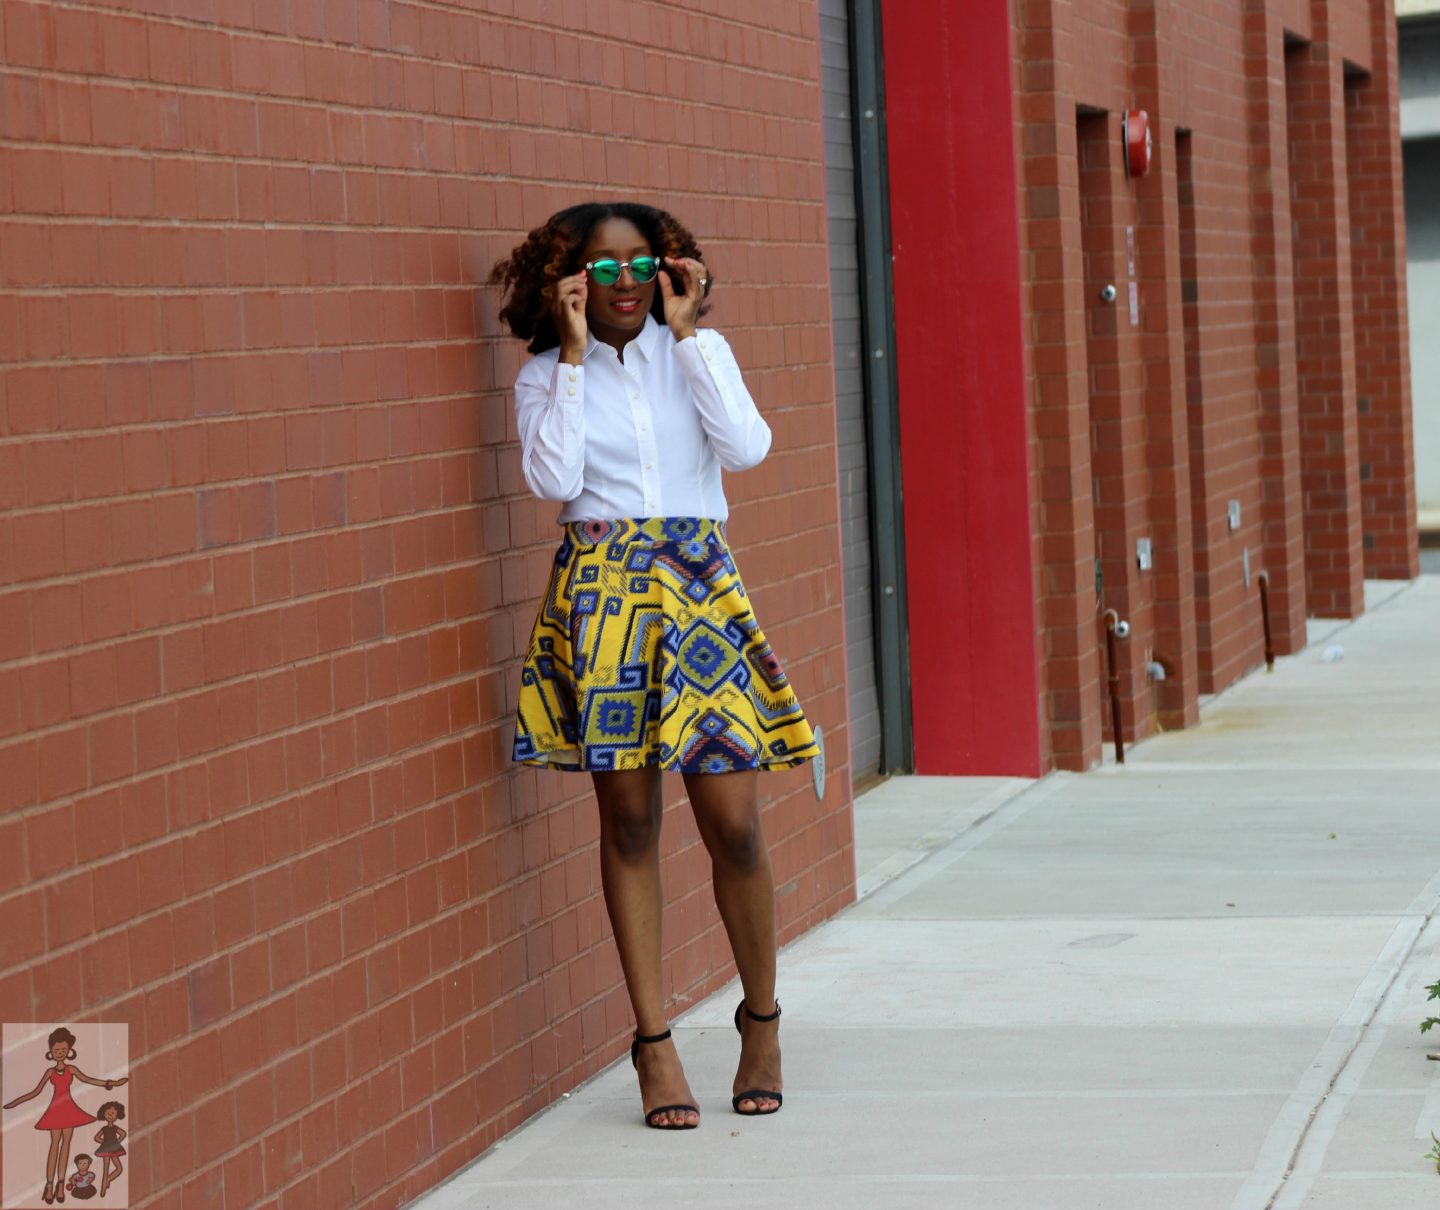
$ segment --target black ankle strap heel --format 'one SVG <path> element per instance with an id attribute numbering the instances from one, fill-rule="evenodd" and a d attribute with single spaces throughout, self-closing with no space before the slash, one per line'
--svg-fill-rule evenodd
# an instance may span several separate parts
<path id="1" fill-rule="evenodd" d="M 698 1106 L 688 1104 L 675 1104 L 653 1108 L 644 1115 L 645 1124 L 649 1127 L 659 1129 L 694 1129 L 698 1123 L 692 1124 L 687 1122 L 679 1125 L 669 1125 L 657 1120 L 659 1116 L 675 1111 L 699 1114 Z M 662 1042 L 672 1037 L 672 1031 L 667 1028 L 663 1033 L 645 1036 L 636 1033 L 632 1042 L 631 1051 L 632 1066 L 638 1067 L 638 1054 L 640 1046 Z"/>
<path id="2" fill-rule="evenodd" d="M 783 1103 L 783 1095 L 779 1091 L 764 1089 L 746 1089 L 732 1097 L 732 1109 L 742 1116 L 764 1116 L 778 1111 Z M 774 1012 L 767 1014 L 758 1014 L 751 1010 L 743 997 L 735 1011 L 734 1021 L 737 1031 L 743 1035 L 741 1024 L 741 1015 L 742 1009 L 749 1020 L 764 1023 L 778 1020 L 781 1015 L 780 1001 L 776 1000 Z M 746 1099 L 758 1103 L 759 1098 L 771 1099 L 777 1102 L 773 1108 L 762 1110 L 757 1108 L 749 1111 L 741 1110 L 740 1103 Z"/>
<path id="3" fill-rule="evenodd" d="M 751 1020 L 764 1023 L 776 1020 L 781 1016 L 781 1007 L 778 998 L 775 1002 L 775 1009 L 772 1013 L 763 1015 L 753 1012 L 743 998 L 735 1013 L 735 1021 L 738 1032 L 740 1028 L 739 1021 L 742 1008 L 747 1017 Z"/>

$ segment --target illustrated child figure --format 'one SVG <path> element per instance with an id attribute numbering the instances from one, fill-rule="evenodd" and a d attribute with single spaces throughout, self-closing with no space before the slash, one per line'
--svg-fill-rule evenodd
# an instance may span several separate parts
<path id="1" fill-rule="evenodd" d="M 110 1184 L 121 1175 L 124 1169 L 120 1158 L 126 1154 L 122 1144 L 128 1133 L 116 1123 L 125 1117 L 125 1110 L 122 1104 L 116 1101 L 109 1101 L 99 1106 L 98 1119 L 105 1123 L 95 1137 L 96 1147 L 95 1156 L 102 1159 L 103 1167 L 100 1194 L 104 1197 Z"/>
<path id="2" fill-rule="evenodd" d="M 4 1109 L 12 1109 L 38 1096 L 48 1081 L 52 1094 L 50 1105 L 34 1127 L 38 1130 L 49 1131 L 51 1140 L 47 1160 L 45 1191 L 42 1200 L 47 1204 L 65 1202 L 65 1173 L 69 1166 L 70 1145 L 74 1128 L 87 1125 L 97 1120 L 73 1101 L 71 1090 L 74 1079 L 108 1090 L 128 1082 L 128 1078 L 100 1081 L 87 1075 L 77 1067 L 71 1065 L 76 1057 L 75 1036 L 62 1026 L 50 1033 L 46 1058 L 54 1065 L 42 1075 L 32 1091 L 4 1105 Z"/>
<path id="3" fill-rule="evenodd" d="M 70 1177 L 66 1184 L 66 1188 L 77 1200 L 86 1200 L 96 1196 L 95 1175 L 90 1169 L 92 1160 L 89 1155 L 81 1154 L 75 1157 L 77 1172 Z"/>

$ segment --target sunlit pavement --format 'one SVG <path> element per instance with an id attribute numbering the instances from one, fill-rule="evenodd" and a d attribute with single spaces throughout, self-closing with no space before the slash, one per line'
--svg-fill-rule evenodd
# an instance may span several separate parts
<path id="1" fill-rule="evenodd" d="M 1440 1125 L 1440 1032 L 1422 1036 L 1427 985 L 1440 976 L 1440 578 L 1368 587 L 1370 610 L 1355 624 L 1316 623 L 1308 650 L 1251 676 L 1205 706 L 1200 727 L 1155 738 L 1130 751 L 1127 765 L 1039 781 L 891 779 L 857 803 L 860 903 L 781 954 L 786 1104 L 774 1118 L 740 1119 L 728 1104 L 737 1051 L 731 987 L 677 1020 L 679 1047 L 705 1116 L 699 1130 L 673 1134 L 643 1128 L 636 1079 L 627 1061 L 613 1066 L 415 1205 L 425 1210 L 495 1207 L 956 1207 L 984 1210 L 1412 1210 L 1440 1203 L 1440 1174 L 1423 1157 Z"/>

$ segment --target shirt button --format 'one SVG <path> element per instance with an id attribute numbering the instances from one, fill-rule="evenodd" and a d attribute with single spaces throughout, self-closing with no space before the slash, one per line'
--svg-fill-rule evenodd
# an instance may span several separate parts
<path id="1" fill-rule="evenodd" d="M 653 470 L 653 463 L 647 463 L 643 466 L 645 470 Z"/>
<path id="2" fill-rule="evenodd" d="M 574 387 L 570 387 L 567 392 L 569 396 L 575 396 L 577 392 Z"/>
<path id="3" fill-rule="evenodd" d="M 570 382 L 575 382 L 577 379 L 577 375 L 571 371 L 568 376 Z"/>

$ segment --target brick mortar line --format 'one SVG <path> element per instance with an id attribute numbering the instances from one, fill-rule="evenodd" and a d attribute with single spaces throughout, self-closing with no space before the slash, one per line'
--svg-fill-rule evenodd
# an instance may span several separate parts
<path id="1" fill-rule="evenodd" d="M 326 169 L 338 173 L 361 171 L 380 177 L 420 177 L 439 180 L 486 181 L 553 186 L 554 178 L 532 177 L 507 171 L 446 169 L 421 165 L 406 167 L 382 164 L 370 161 L 275 159 L 256 155 L 179 148 L 134 146 L 129 144 L 66 143 L 53 140 L 0 137 L 0 148 L 12 150 L 45 150 L 61 154 L 83 154 L 98 157 L 214 163 L 300 169 L 305 170 Z M 711 154 L 726 159 L 824 168 L 824 162 L 757 151 L 722 148 L 709 144 L 678 144 L 630 136 L 606 136 L 608 141 L 647 151 L 673 148 Z M 548 127 L 524 127 L 493 122 L 484 129 L 515 131 L 530 134 L 565 135 L 598 138 L 583 131 L 563 131 Z M 728 195 L 728 200 L 751 201 L 780 200 L 819 206 L 815 198 L 793 199 L 761 194 Z M 686 190 L 670 185 L 671 192 L 715 198 L 714 190 Z M 252 220 L 271 224 L 275 220 Z"/>
<path id="2" fill-rule="evenodd" d="M 269 601 L 238 609 L 142 630 L 130 630 L 121 634 L 0 663 L 0 670 L 19 670 L 80 654 L 87 654 L 149 637 L 158 637 L 201 628 L 207 624 L 235 619 L 257 617 L 292 606 L 370 590 L 383 590 L 385 585 L 411 583 L 426 578 L 426 570 L 358 584 L 325 589 L 312 593 Z M 513 607 L 515 603 L 502 604 L 479 613 L 464 615 L 464 619 L 445 619 L 442 623 L 388 637 L 398 639 L 466 621 L 487 619 Z M 475 560 L 456 560 L 430 569 L 428 574 L 441 574 L 471 565 Z M 257 671 L 228 678 L 223 682 L 207 682 L 206 687 L 216 687 L 261 674 Z M 135 709 L 136 703 L 84 717 L 106 717 Z M 22 738 L 64 728 L 64 724 L 18 733 Z M 169 691 L 140 701 L 159 701 L 174 697 L 176 691 Z M 338 648 L 325 654 L 331 656 L 361 645 L 352 643 L 349 647 Z M 0 748 L 11 746 L 9 740 L 0 742 Z M 83 577 L 85 573 L 73 573 L 70 579 Z M 17 591 L 29 591 L 31 586 L 25 585 Z M 297 666 L 295 661 L 290 661 L 285 667 Z M 183 561 L 176 557 L 170 565 Z"/>
<path id="3" fill-rule="evenodd" d="M 150 638 L 161 639 L 226 621 L 264 617 L 299 605 L 372 591 L 383 591 L 387 584 L 410 584 L 497 558 L 531 553 L 550 554 L 555 545 L 548 541 L 497 553 L 488 560 L 459 559 L 401 575 L 276 599 L 237 609 L 141 630 L 130 630 L 118 635 L 1 662 L 0 671 L 20 671 Z M 126 704 L 34 728 L 28 728 L 0 740 L 0 751 L 30 740 L 71 730 L 77 725 L 135 713 L 145 703 L 172 701 L 227 687 L 286 668 L 298 668 L 333 659 L 339 655 L 450 628 L 457 629 L 462 623 L 488 620 L 518 609 L 531 608 L 538 603 L 539 596 L 522 601 L 503 603 L 481 611 L 443 620 L 436 624 L 344 646 L 301 661 L 293 660 L 263 669 L 249 670 L 218 681 L 208 681 L 198 687 L 167 691 Z M 746 585 L 749 591 L 760 591 L 826 575 L 830 568 L 815 566 L 783 580 L 753 579 Z M 810 535 L 829 534 L 829 529 L 824 526 L 745 544 L 750 553 Z M 14 592 L 28 592 L 85 577 L 86 573 L 71 573 L 65 577 L 20 585 Z M 789 625 L 822 615 L 834 607 L 830 605 L 782 619 L 779 625 Z M 512 659 L 473 671 L 475 677 L 511 665 Z M 278 732 L 253 737 L 234 747 L 250 746 L 259 740 L 286 733 Z M 116 784 L 154 775 L 155 769 L 116 780 Z M 189 561 L 183 556 L 173 556 L 164 565 L 173 566 Z M 313 534 L 337 533 L 343 526 L 326 530 L 306 532 Z M 33 804 L 18 811 L 22 813 L 47 804 Z M 324 718 L 335 719 L 343 717 L 332 712 Z M 230 749 L 214 749 L 207 756 Z M 444 515 L 436 511 L 421 516 Z M 228 551 L 233 547 L 213 548 Z M 259 544 L 246 544 L 252 549 Z"/>
<path id="4" fill-rule="evenodd" d="M 426 58 L 418 47 L 408 56 L 403 52 L 367 46 L 359 42 L 338 42 L 323 38 L 315 39 L 248 26 L 146 12 L 132 14 L 122 8 L 76 0 L 67 0 L 67 7 L 87 13 L 136 17 L 148 25 L 161 25 L 193 30 L 217 31 L 226 36 L 253 37 L 303 46 L 334 48 L 353 48 L 357 53 L 383 55 L 448 65 L 449 61 Z M 522 17 L 492 12 L 478 12 L 472 7 L 426 0 L 408 0 L 415 10 L 441 12 L 483 24 L 550 34 L 565 33 L 576 39 L 629 48 L 636 44 L 618 42 L 613 36 L 594 31 L 575 31 Z M 805 36 L 708 12 L 693 15 L 721 25 L 753 30 L 766 36 L 786 39 L 808 52 L 812 41 Z M 680 57 L 693 58 L 705 63 L 716 62 L 678 48 L 661 48 Z M 673 11 L 673 5 L 663 0 L 641 0 L 651 7 Z M 473 70 L 499 70 L 485 65 L 467 64 Z M 44 4 L 34 3 L 31 7 L 44 8 Z M 640 49 L 653 48 L 647 42 Z"/>
<path id="5" fill-rule="evenodd" d="M 420 63 L 462 71 L 499 72 L 519 78 L 555 83 L 557 77 L 536 72 L 522 72 L 510 66 L 432 58 L 419 46 L 408 51 L 321 38 L 308 38 L 292 33 L 151 12 L 133 13 L 121 7 L 67 0 L 67 9 L 113 20 L 137 19 L 147 27 L 158 26 L 181 29 L 189 33 L 201 31 L 231 40 L 242 39 L 319 49 L 401 63 Z M 548 34 L 564 33 L 579 43 L 592 42 L 601 48 L 618 45 L 623 49 L 655 50 L 681 61 L 724 67 L 724 62 L 681 47 L 659 47 L 649 42 L 640 47 L 597 32 L 572 30 L 499 13 L 478 13 L 472 8 L 411 0 L 411 8 L 449 13 L 484 26 L 526 30 Z M 708 20 L 745 29 L 753 29 L 767 37 L 786 39 L 808 53 L 814 43 L 803 35 L 750 24 L 712 14 L 692 14 Z M 785 74 L 742 63 L 739 68 L 750 76 L 820 86 L 820 78 Z M 165 87 L 181 87 L 169 82 L 97 74 L 89 77 Z M 559 82 L 604 90 L 606 85 L 567 80 Z M 665 94 L 637 93 L 628 95 L 655 97 Z M 42 10 L 48 6 L 33 2 L 29 7 Z"/>
<path id="6" fill-rule="evenodd" d="M 168 215 L 139 216 L 82 213 L 50 214 L 9 210 L 0 216 L 5 225 L 45 228 L 92 227 L 97 229 L 138 228 L 147 231 L 179 231 L 183 232 L 280 231 L 428 236 L 450 235 L 474 237 L 501 236 L 512 238 L 521 233 L 518 228 L 360 223 L 343 220 L 262 219 L 246 218 L 221 219 Z M 499 289 L 483 280 L 467 278 L 455 280 L 433 279 L 426 282 L 322 283 L 204 283 L 191 286 L 144 286 L 151 291 L 271 290 L 320 292 L 325 290 L 446 288 Z M 825 248 L 825 240 L 724 236 L 705 236 L 706 242 L 718 247 Z M 727 281 L 726 285 L 776 289 L 829 284 L 818 282 L 784 282 L 771 279 Z M 490 174 L 456 174 L 469 183 L 479 179 L 548 186 L 548 181 Z M 6 288 L 20 294 L 41 293 L 70 286 L 32 287 L 23 285 Z M 747 200 L 763 203 L 780 202 L 790 205 L 790 199 L 751 194 Z M 421 170 L 397 175 L 430 177 L 436 174 Z M 712 198 L 714 194 L 695 191 L 697 196 Z M 0 139 L 0 150 L 12 145 Z M 132 158 L 151 158 L 141 152 Z M 41 146 L 21 143 L 17 147 Z"/>
<path id="7" fill-rule="evenodd" d="M 56 67 L 40 67 L 7 60 L 0 68 L 0 76 L 41 81 L 58 80 L 79 84 L 103 84 L 132 91 L 149 90 L 183 96 L 238 100 L 256 105 L 289 106 L 325 114 L 336 112 L 357 116 L 380 116 L 423 123 L 442 122 L 485 129 L 518 130 L 528 133 L 579 136 L 589 132 L 527 123 L 523 121 L 433 110 L 365 105 L 306 94 L 250 92 L 192 83 L 107 74 L 104 69 L 91 73 Z M 747 109 L 711 100 L 678 98 L 662 93 L 640 92 L 578 80 L 562 80 L 553 75 L 523 72 L 502 66 L 457 63 L 377 51 L 362 51 L 366 58 L 405 65 L 419 62 L 462 73 L 478 73 L 540 84 L 558 84 L 567 90 L 578 89 L 598 97 L 617 97 L 654 102 L 665 100 L 696 110 L 766 119 L 803 128 L 821 128 L 824 115 L 806 118 L 764 109 Z M 777 81 L 810 89 L 811 81 L 752 69 L 746 82 Z M 648 144 L 635 135 L 605 136 L 615 142 Z M 676 143 L 686 149 L 725 151 L 712 144 Z M 335 42 L 291 42 L 295 45 L 335 50 Z M 719 60 L 695 58 L 701 66 L 727 67 Z M 73 147 L 109 147 L 105 144 L 81 143 L 63 145 Z M 115 13 L 115 9 L 85 10 L 71 4 L 71 10 Z M 272 35 L 259 35 L 267 41 L 284 40 Z M 195 156 L 218 156 L 222 153 L 196 152 Z"/>
<path id="8" fill-rule="evenodd" d="M 215 747 L 189 757 L 180 757 L 154 768 L 136 771 L 111 781 L 88 785 L 83 789 L 52 799 L 26 804 L 7 813 L 7 818 L 30 819 L 113 788 L 117 789 L 173 774 L 195 766 L 205 766 L 216 758 L 243 753 L 278 739 L 288 739 L 354 719 L 372 710 L 414 704 L 432 692 L 443 691 L 477 680 L 482 676 L 511 667 L 519 661 L 508 659 L 479 671 L 458 673 L 443 681 L 426 681 L 422 688 L 398 691 L 390 697 L 326 714 Z M 163 694 L 146 702 L 179 702 L 197 697 L 213 690 L 258 678 L 261 672 L 243 674 L 197 688 Z M 75 723 L 136 713 L 135 706 L 127 706 L 25 733 L 19 743 L 6 743 L 5 748 L 17 747 L 32 738 L 74 728 Z M 425 748 L 425 740 L 416 744 L 352 766 L 350 774 L 380 761 L 397 761 Z M 502 723 L 511 716 L 508 710 L 495 720 L 483 720 L 446 734 L 445 740 L 473 731 L 483 731 Z M 303 794 L 346 774 L 323 776 L 315 782 L 287 789 L 276 799 L 266 799 L 266 803 Z M 362 650 L 443 629 L 443 625 L 410 632 L 391 640 L 379 640 L 360 648 L 353 647 L 342 650 Z M 301 661 L 293 661 L 265 672 L 295 668 L 309 668 L 322 664 L 335 652 Z M 257 804 L 249 804 L 218 818 L 227 819 L 240 816 Z M 130 854 L 148 847 L 143 844 L 127 850 Z"/>
<path id="9" fill-rule="evenodd" d="M 694 14 L 709 21 L 742 29 L 753 30 L 765 36 L 785 38 L 799 44 L 797 49 L 810 50 L 812 43 L 805 35 L 781 30 L 710 12 Z M 427 4 L 422 0 L 412 0 L 418 8 L 423 4 L 427 7 L 460 15 L 473 15 L 474 10 L 457 4 L 448 4 L 432 0 Z M 518 17 L 502 18 L 512 24 L 540 32 L 556 33 L 556 26 Z M 640 0 L 651 8 L 673 11 L 674 6 L 671 0 Z M 616 42 L 612 36 L 595 32 L 587 36 L 607 44 Z M 486 14 L 493 19 L 496 14 Z M 585 35 L 572 34 L 578 38 Z"/>
<path id="10" fill-rule="evenodd" d="M 305 857 L 315 856 L 338 843 L 380 831 L 383 826 L 412 812 L 414 808 L 400 808 L 383 820 L 372 819 L 365 827 L 301 847 L 300 851 L 258 866 L 241 875 L 223 880 L 149 911 L 140 913 L 105 928 L 95 929 L 46 953 L 47 958 L 66 954 L 111 934 L 122 935 L 135 926 L 167 915 L 185 905 L 213 898 L 218 894 L 253 881 L 262 875 L 286 869 Z M 157 838 L 127 848 L 125 855 L 107 863 L 93 862 L 87 867 L 92 872 L 133 861 L 137 855 L 160 849 L 172 841 L 189 839 L 217 826 L 258 814 L 296 795 L 296 791 L 286 791 L 272 799 L 174 831 L 169 831 Z M 366 885 L 338 900 L 331 899 L 304 917 L 305 922 L 333 908 L 340 908 L 367 893 L 386 886 L 410 873 L 474 846 L 478 841 L 462 847 L 457 843 L 438 858 L 427 858 L 404 871 L 396 870 L 383 882 Z M 221 950 L 212 951 L 204 960 L 173 969 L 162 981 L 224 956 L 231 956 L 261 940 L 271 938 L 293 926 L 296 921 L 291 920 L 264 931 L 257 929 L 249 936 Z M 443 799 L 429 802 L 430 806 L 453 806 L 456 798 L 504 778 L 506 774 L 502 772 L 474 785 L 464 785 Z M 395 759 L 387 756 L 314 784 L 332 784 Z M 60 884 L 66 875 L 56 874 L 32 882 L 16 896 Z M 151 985 L 130 988 L 123 996 L 104 999 L 99 1004 L 112 1003 Z M 0 976 L 25 969 L 30 965 L 28 960 L 0 972 Z M 549 860 L 535 870 L 547 869 L 569 858 Z M 509 887 L 521 880 L 523 874 L 494 888 L 498 890 Z M 428 750 L 434 750 L 452 738 L 447 736 L 445 741 L 435 741 Z M 500 833 L 487 833 L 483 839 Z"/>
<path id="11" fill-rule="evenodd" d="M 297 542 L 308 538 L 348 531 L 360 532 L 409 519 L 422 519 L 457 514 L 466 510 L 511 503 L 527 498 L 519 494 L 496 499 L 407 511 L 369 521 L 316 526 L 286 534 L 197 547 L 189 551 L 138 559 L 134 562 L 67 571 L 38 579 L 0 584 L 0 598 L 15 590 L 29 590 L 60 586 L 134 566 L 168 567 L 191 561 Z M 226 479 L 99 497 L 91 497 L 5 509 L 5 519 L 75 512 L 92 507 L 186 496 L 194 498 L 205 492 L 326 477 L 349 470 L 367 470 L 406 465 L 414 466 L 435 461 L 441 455 L 415 455 L 386 461 L 303 469 L 274 475 L 249 475 L 242 479 Z M 74 652 L 113 641 L 108 639 L 66 647 Z M 460 563 L 484 562 L 483 558 L 459 560 L 427 566 L 447 568 Z M 366 585 L 343 585 L 316 595 L 322 595 Z M 376 583 L 390 582 L 398 577 L 392 575 Z M 16 662 L 0 660 L 0 668 Z M 0 438 L 0 449 L 9 440 Z M 15 441 L 33 444 L 22 437 Z"/>
<path id="12" fill-rule="evenodd" d="M 338 654 L 364 651 L 449 629 L 457 629 L 461 623 L 493 619 L 515 606 L 500 605 L 486 611 L 408 631 L 351 644 L 318 655 L 295 659 L 181 689 L 163 690 L 155 696 L 70 718 L 66 721 L 28 728 L 0 742 L 0 750 L 74 729 L 77 724 L 88 725 L 127 715 L 134 715 L 149 704 L 181 701 L 290 669 L 303 669 L 333 661 Z M 368 708 L 404 700 L 410 691 L 401 691 L 396 697 L 370 701 L 343 714 L 334 710 L 280 731 L 261 733 L 247 739 L 182 760 L 183 764 L 254 746 L 268 740 L 310 729 L 327 721 L 341 721 Z M 290 607 L 341 595 L 342 590 L 330 590 L 299 598 L 287 599 L 282 603 L 223 615 L 223 619 L 261 619 Z M 88 785 L 85 790 L 62 796 L 62 800 L 86 797 L 103 787 L 141 781 L 177 766 L 171 765 L 131 773 L 107 782 Z M 0 665 L 4 670 L 22 671 L 43 664 L 68 660 L 78 648 L 64 648 L 61 656 L 50 653 Z M 217 620 L 177 623 L 162 629 L 134 633 L 129 641 L 198 631 Z M 515 661 L 509 659 L 468 672 L 471 680 L 508 667 Z M 54 805 L 55 800 L 17 809 L 18 816 Z M 362 585 L 342 592 L 347 595 L 380 587 Z M 431 689 L 451 686 L 451 681 L 427 683 Z M 418 575 L 386 582 L 403 583 L 424 578 Z M 103 641 L 87 646 L 102 649 L 115 643 Z"/>
<path id="13" fill-rule="evenodd" d="M 522 657 L 509 657 L 478 669 L 461 672 L 444 681 L 427 681 L 424 688 L 400 691 L 388 697 L 321 715 L 185 757 L 148 769 L 135 771 L 107 781 L 87 784 L 85 788 L 54 798 L 25 804 L 10 811 L 8 817 L 22 822 L 43 816 L 68 805 L 192 768 L 207 766 L 211 761 L 355 719 L 376 709 L 387 709 L 415 702 L 435 691 L 445 691 L 516 667 Z M 289 669 L 311 669 L 332 661 L 337 652 L 367 651 L 412 638 L 445 630 L 450 624 L 443 624 L 289 663 L 242 674 L 194 688 L 176 691 L 26 731 L 0 744 L 0 751 L 19 747 L 29 742 L 138 712 L 145 703 L 181 703 L 207 693 Z M 322 777 L 318 782 L 285 790 L 281 795 L 258 804 L 252 803 L 217 818 L 228 819 L 242 815 L 251 809 L 310 791 L 334 779 Z M 804 666 L 844 649 L 844 642 L 786 658 L 791 667 Z M 482 720 L 446 734 L 438 743 L 476 731 L 488 731 L 510 718 L 509 708 L 497 719 Z M 421 743 L 351 766 L 350 773 L 370 767 L 375 761 L 398 760 L 425 746 Z M 833 611 L 831 605 L 785 620 L 785 625 L 798 624 Z M 493 617 L 507 606 L 476 618 Z M 831 686 L 819 692 L 830 692 L 836 687 Z M 46 879 L 30 885 L 43 885 Z"/>
<path id="14" fill-rule="evenodd" d="M 496 387 L 475 391 L 264 410 L 211 413 L 166 421 L 146 420 L 130 424 L 6 432 L 0 432 L 0 450 L 12 445 L 28 447 L 88 437 L 145 433 L 167 433 L 190 426 L 305 417 L 324 417 L 355 409 L 385 409 L 439 403 L 491 403 L 509 407 L 513 387 Z M 223 350 L 203 354 L 142 355 L 12 363 L 0 363 L 0 376 L 15 370 L 54 369 L 89 366 L 105 367 L 161 361 L 198 361 L 228 358 L 250 358 L 273 353 L 301 352 L 325 354 L 349 349 L 374 350 L 423 350 L 476 342 L 458 340 L 440 343 L 354 345 Z M 431 461 L 438 457 L 489 450 L 518 449 L 518 443 L 507 440 L 399 456 L 381 461 L 343 462 L 267 475 L 251 475 L 242 480 L 206 480 L 193 486 L 196 491 L 230 483 L 263 482 L 301 474 L 312 475 L 377 468 L 409 462 Z M 131 499 L 138 495 L 153 496 L 186 489 L 177 485 L 167 489 L 147 489 L 115 495 L 78 497 L 73 499 L 6 508 L 7 515 L 45 511 L 72 505 Z M 783 404 L 757 404 L 763 414 L 786 415 L 807 409 L 833 406 L 833 399 Z M 829 362 L 787 362 L 752 368 L 756 373 L 801 372 L 821 368 Z M 787 448 L 776 453 L 805 452 L 831 449 L 827 442 Z"/>
<path id="15" fill-rule="evenodd" d="M 314 527 L 271 537 L 226 543 L 123 563 L 66 571 L 50 576 L 0 584 L 0 599 L 17 592 L 33 592 L 138 567 L 170 567 L 236 553 L 246 553 L 344 532 L 363 532 L 418 519 L 467 514 L 471 511 L 532 501 L 531 495 L 519 493 L 498 498 L 401 513 L 369 521 Z M 325 469 L 272 476 L 250 476 L 244 479 L 214 481 L 213 486 L 180 487 L 5 510 L 7 518 L 63 514 L 116 502 L 131 502 L 177 496 L 197 496 L 204 490 L 223 490 L 324 476 L 348 469 L 372 469 L 404 463 L 399 459 L 390 462 L 341 467 L 340 471 Z M 211 620 L 249 614 L 277 602 L 296 602 L 408 579 L 408 575 L 390 575 L 377 580 L 325 588 L 314 593 L 278 598 L 221 614 L 207 615 Z M 534 542 L 437 564 L 427 564 L 425 570 L 434 571 L 482 564 L 500 558 L 551 549 L 548 545 Z M 760 540 L 759 545 L 766 546 L 808 535 L 828 534 L 832 527 L 818 525 Z M 65 652 L 82 652 L 112 644 L 119 636 L 67 646 Z M 51 652 L 0 662 L 0 668 L 26 665 L 50 658 Z M 794 495 L 793 489 L 783 489 L 769 495 L 748 499 L 743 503 L 757 505 Z M 133 637 L 156 630 L 174 630 L 200 621 L 196 620 L 127 633 Z M 817 445 L 784 452 L 803 453 L 828 448 Z M 829 483 L 808 484 L 805 491 L 828 489 Z M 407 460 L 413 465 L 435 459 L 419 457 Z"/>

